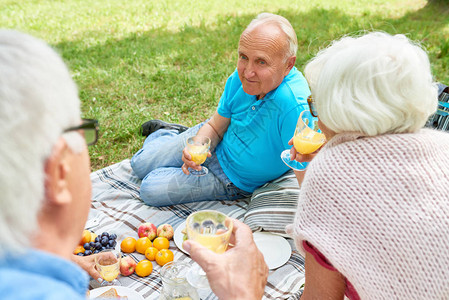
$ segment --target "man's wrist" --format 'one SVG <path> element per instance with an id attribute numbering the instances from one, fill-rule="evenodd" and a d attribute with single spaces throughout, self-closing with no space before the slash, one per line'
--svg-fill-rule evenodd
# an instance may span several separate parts
<path id="1" fill-rule="evenodd" d="M 241 288 L 236 290 L 234 286 L 233 291 L 229 293 L 229 297 L 221 298 L 219 299 L 228 300 L 258 300 L 262 299 L 263 294 L 263 290 L 258 292 L 253 290 L 249 290 L 247 286 Z"/>

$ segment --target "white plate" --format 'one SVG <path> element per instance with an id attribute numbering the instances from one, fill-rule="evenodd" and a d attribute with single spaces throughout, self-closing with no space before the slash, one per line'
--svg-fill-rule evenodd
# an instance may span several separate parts
<path id="1" fill-rule="evenodd" d="M 90 294 L 89 299 L 93 299 L 111 288 L 115 288 L 116 289 L 119 296 L 122 297 L 126 296 L 128 299 L 133 300 L 143 300 L 143 297 L 134 290 L 131 289 L 127 287 L 121 286 L 104 286 L 91 290 L 90 289 Z"/>
<path id="2" fill-rule="evenodd" d="M 267 264 L 270 270 L 275 269 L 285 264 L 289 259 L 291 255 L 292 250 L 290 245 L 286 239 L 281 236 L 266 232 L 254 232 L 253 235 L 254 240 L 258 248 L 262 253 Z"/>
<path id="3" fill-rule="evenodd" d="M 188 255 L 190 254 L 182 248 L 183 238 L 184 234 L 181 232 L 185 227 L 186 222 L 185 221 L 178 225 L 178 226 L 175 230 L 173 238 L 175 245 L 183 252 Z"/>

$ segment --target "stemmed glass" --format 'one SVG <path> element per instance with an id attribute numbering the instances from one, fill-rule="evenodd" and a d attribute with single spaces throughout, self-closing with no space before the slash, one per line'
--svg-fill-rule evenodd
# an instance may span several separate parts
<path id="1" fill-rule="evenodd" d="M 120 272 L 120 262 L 122 255 L 120 251 L 115 249 L 105 249 L 107 250 L 100 251 L 98 256 L 96 254 L 95 260 L 95 264 L 97 269 L 101 276 L 104 280 L 101 284 L 102 286 L 115 285 L 121 285 L 117 278 Z"/>
<path id="2" fill-rule="evenodd" d="M 205 136 L 192 136 L 187 138 L 186 142 L 188 151 L 191 156 L 191 160 L 198 165 L 203 164 L 207 158 L 208 153 L 210 148 L 211 141 L 209 137 Z M 202 165 L 202 169 L 199 171 L 189 168 L 190 174 L 198 176 L 202 176 L 208 174 L 208 169 Z"/>
<path id="3" fill-rule="evenodd" d="M 222 213 L 214 210 L 203 210 L 194 213 L 189 216 L 186 221 L 186 228 L 188 239 L 193 240 L 199 243 L 214 252 L 220 254 L 225 252 L 228 246 L 233 227 L 232 220 Z M 206 275 L 199 265 L 195 263 L 187 274 L 187 281 L 193 286 L 200 289 L 210 288 Z"/>
<path id="4" fill-rule="evenodd" d="M 297 151 L 302 154 L 310 154 L 314 152 L 320 148 L 326 141 L 324 134 L 319 129 L 317 124 L 317 120 L 309 111 L 305 110 L 300 113 L 293 138 L 293 144 L 296 150 Z M 290 150 L 288 149 L 281 152 L 281 158 L 285 164 L 294 170 L 300 171 L 304 171 L 309 163 L 307 162 L 299 162 L 295 160 L 291 160 L 290 154 Z"/>

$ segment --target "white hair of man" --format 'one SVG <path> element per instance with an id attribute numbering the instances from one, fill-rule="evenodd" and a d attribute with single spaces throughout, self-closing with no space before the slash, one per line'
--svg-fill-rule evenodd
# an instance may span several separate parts
<path id="1" fill-rule="evenodd" d="M 260 13 L 257 17 L 252 20 L 245 30 L 251 30 L 256 27 L 263 24 L 273 24 L 278 26 L 286 35 L 288 44 L 286 50 L 286 59 L 293 56 L 296 56 L 298 45 L 296 33 L 291 24 L 287 19 L 279 15 L 274 14 L 270 13 Z"/>
<path id="2" fill-rule="evenodd" d="M 323 124 L 336 133 L 345 132 L 358 132 L 370 136 L 388 133 L 399 133 L 414 132 L 423 127 L 430 115 L 436 111 L 437 105 L 437 87 L 433 81 L 428 57 L 426 53 L 419 45 L 415 44 L 403 35 L 391 35 L 380 32 L 372 32 L 356 38 L 352 37 L 345 37 L 340 40 L 333 42 L 331 46 L 319 52 L 305 67 L 305 76 L 310 86 L 320 120 Z"/>
<path id="3" fill-rule="evenodd" d="M 45 178 L 45 163 L 58 139 L 62 136 L 65 129 L 80 124 L 80 109 L 77 89 L 66 66 L 59 55 L 44 42 L 25 34 L 10 30 L 0 30 L 0 175 L 0 256 L 8 252 L 22 250 L 30 245 L 30 240 L 38 228 L 37 216 L 45 200 L 44 182 Z M 65 133 L 64 137 L 72 151 L 77 152 L 81 151 L 84 141 L 79 132 Z"/>

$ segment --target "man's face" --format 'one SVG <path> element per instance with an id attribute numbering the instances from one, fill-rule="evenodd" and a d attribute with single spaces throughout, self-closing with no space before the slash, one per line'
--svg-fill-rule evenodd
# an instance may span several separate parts
<path id="1" fill-rule="evenodd" d="M 78 232 L 81 232 L 84 227 L 90 209 L 91 199 L 91 190 L 92 188 L 90 178 L 90 174 L 91 170 L 90 165 L 90 160 L 87 148 L 87 146 L 83 146 L 83 150 L 79 153 L 75 153 L 70 150 L 69 158 L 68 162 L 70 166 L 70 171 L 67 178 L 68 184 L 68 188 L 73 198 L 73 201 L 71 205 L 71 217 L 73 218 L 72 223 L 74 225 L 78 225 Z"/>
<path id="2" fill-rule="evenodd" d="M 279 86 L 294 64 L 295 58 L 293 58 L 293 64 L 291 64 L 292 58 L 286 60 L 287 40 L 285 33 L 275 26 L 270 24 L 263 24 L 242 33 L 239 43 L 239 55 L 237 67 L 239 77 L 242 83 L 243 90 L 248 94 L 253 95 L 257 95 L 258 99 L 262 99 L 265 95 Z"/>
<path id="3" fill-rule="evenodd" d="M 78 141 L 72 140 L 75 144 L 75 148 L 83 147 L 74 151 L 68 146 L 67 141 L 61 136 L 54 146 L 45 166 L 46 178 L 45 185 L 47 201 L 44 202 L 39 217 L 43 237 L 49 232 L 48 228 L 57 231 L 56 238 L 60 238 L 63 234 L 66 247 L 72 243 L 73 249 L 79 241 L 89 213 L 91 201 L 90 161 L 87 147 L 82 136 L 83 132 L 79 130 L 79 136 L 73 136 L 69 138 L 79 137 Z M 42 236 L 38 235 L 34 241 L 34 245 L 39 248 Z"/>

